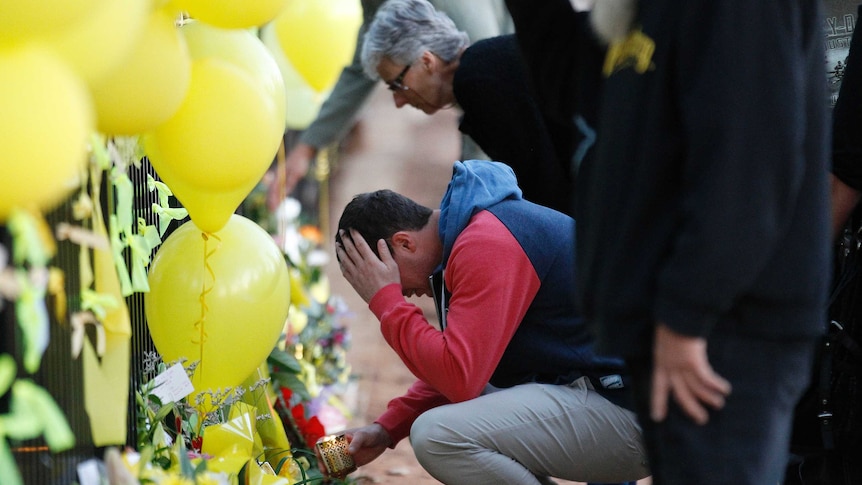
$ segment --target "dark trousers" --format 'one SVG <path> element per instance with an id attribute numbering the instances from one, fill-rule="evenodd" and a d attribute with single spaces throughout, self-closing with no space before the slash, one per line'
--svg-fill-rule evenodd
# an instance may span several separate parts
<path id="1" fill-rule="evenodd" d="M 781 483 L 789 457 L 789 445 L 794 407 L 810 380 L 814 341 L 772 341 L 735 333 L 731 325 L 718 325 L 708 340 L 708 358 L 715 371 L 730 381 L 733 389 L 722 410 L 711 412 L 709 423 L 699 427 L 685 415 L 671 398 L 667 418 L 661 423 L 653 423 L 649 414 L 652 361 L 648 359 L 630 361 L 638 416 L 644 431 L 651 464 L 653 485 L 772 485 Z"/>

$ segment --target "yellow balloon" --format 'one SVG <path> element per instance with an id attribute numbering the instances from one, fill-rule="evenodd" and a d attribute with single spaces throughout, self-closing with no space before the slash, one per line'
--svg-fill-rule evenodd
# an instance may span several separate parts
<path id="1" fill-rule="evenodd" d="M 275 108 L 274 115 L 280 119 L 285 117 L 285 101 L 284 84 L 281 73 L 273 56 L 259 38 L 245 30 L 232 30 L 215 27 L 199 21 L 192 21 L 183 25 L 181 31 L 187 42 L 191 56 L 195 60 L 214 58 L 228 62 L 240 68 L 250 75 L 267 97 L 270 97 Z"/>
<path id="2" fill-rule="evenodd" d="M 221 229 L 228 221 L 242 201 L 246 198 L 250 190 L 245 184 L 232 189 L 212 189 L 177 176 L 171 168 L 171 164 L 157 164 L 153 164 L 162 180 L 169 185 L 172 191 L 189 213 L 190 217 L 198 227 L 208 232 L 215 232 Z M 152 137 L 144 137 L 144 143 L 145 149 L 151 162 L 164 159 L 158 153 L 158 149 Z"/>
<path id="3" fill-rule="evenodd" d="M 157 10 L 151 13 L 143 34 L 121 66 L 113 71 L 104 79 L 90 86 L 98 118 L 98 127 L 103 133 L 115 135 L 131 135 L 145 132 L 168 120 L 179 108 L 189 88 L 191 76 L 191 58 L 184 38 L 175 26 L 174 18 L 164 10 Z"/>
<path id="4" fill-rule="evenodd" d="M 257 183 L 270 165 L 281 141 L 283 122 L 275 113 L 279 111 L 272 101 L 259 90 L 250 76 L 232 64 L 213 58 L 193 61 L 191 85 L 183 103 L 174 116 L 143 137 L 145 150 L 158 174 L 188 210 L 191 218 L 203 231 L 214 232 L 221 228 L 217 221 L 225 221 Z M 230 198 L 238 193 L 242 195 L 235 202 Z"/>
<path id="5" fill-rule="evenodd" d="M 291 0 L 277 17 L 273 21 L 282 51 L 296 69 L 314 90 L 321 93 L 331 88 L 344 66 L 350 63 L 356 45 L 356 38 L 362 18 L 359 0 Z"/>
<path id="6" fill-rule="evenodd" d="M 283 256 L 271 236 L 255 223 L 239 215 L 233 215 L 223 229 L 205 239 L 200 229 L 191 221 L 184 224 L 171 234 L 157 251 L 149 270 L 150 291 L 145 294 L 145 311 L 151 336 L 156 348 L 166 363 L 186 359 L 186 366 L 198 362 L 192 380 L 196 393 L 236 386 L 244 381 L 267 357 L 275 346 L 284 326 L 288 311 L 290 295 L 288 269 Z"/>
<path id="7" fill-rule="evenodd" d="M 149 0 L 99 0 L 99 5 L 78 21 L 63 28 L 54 30 L 33 41 L 42 43 L 54 50 L 75 69 L 86 82 L 90 84 L 103 78 L 120 65 L 131 50 L 144 29 L 150 10 Z"/>
<path id="8" fill-rule="evenodd" d="M 36 36 L 62 29 L 89 14 L 103 2 L 103 0 L 5 0 L 0 2 L 0 45 L 24 41 Z"/>
<path id="9" fill-rule="evenodd" d="M 285 6 L 287 0 L 182 0 L 181 4 L 185 7 L 191 17 L 218 27 L 237 29 L 259 26 L 273 20 Z"/>
<path id="10" fill-rule="evenodd" d="M 86 141 L 93 129 L 92 105 L 84 84 L 65 64 L 51 53 L 33 48 L 0 51 L 0 122 L 0 151 L 2 171 L 0 178 L 0 222 L 4 221 L 15 207 L 35 206 L 46 211 L 61 201 L 78 185 L 78 174 L 87 161 Z"/>
<path id="11" fill-rule="evenodd" d="M 329 92 L 319 93 L 310 87 L 296 70 L 281 50 L 273 24 L 268 24 L 260 29 L 260 39 L 270 52 L 280 71 L 284 82 L 286 108 L 285 125 L 286 129 L 299 130 L 304 130 L 313 122 L 317 115 L 323 102 L 327 97 Z"/>

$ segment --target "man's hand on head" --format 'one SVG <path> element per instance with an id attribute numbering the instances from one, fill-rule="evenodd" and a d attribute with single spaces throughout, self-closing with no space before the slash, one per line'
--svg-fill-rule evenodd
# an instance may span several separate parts
<path id="1" fill-rule="evenodd" d="M 357 231 L 350 229 L 349 234 L 343 230 L 339 230 L 340 242 L 336 244 L 336 254 L 342 274 L 366 303 L 382 288 L 392 283 L 401 284 L 400 274 L 396 263 L 393 258 L 386 241 L 382 239 L 376 242 L 380 258 L 376 255 L 366 241 Z"/>

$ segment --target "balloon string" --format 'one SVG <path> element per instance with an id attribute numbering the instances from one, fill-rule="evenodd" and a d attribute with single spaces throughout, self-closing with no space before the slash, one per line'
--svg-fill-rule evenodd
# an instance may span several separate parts
<path id="1" fill-rule="evenodd" d="M 222 240 L 211 233 L 202 232 L 201 234 L 204 244 L 204 251 L 203 264 L 211 282 L 208 288 L 206 277 L 202 282 L 201 292 L 199 296 L 199 301 L 201 309 L 200 318 L 193 324 L 199 334 L 198 343 L 200 347 L 200 365 L 199 372 L 203 372 L 203 363 L 204 345 L 207 339 L 207 335 L 205 326 L 208 310 L 208 306 L 206 300 L 206 296 L 214 289 L 216 278 L 210 263 L 209 259 L 218 249 Z M 210 237 L 214 239 L 219 243 L 211 250 L 207 249 Z"/>

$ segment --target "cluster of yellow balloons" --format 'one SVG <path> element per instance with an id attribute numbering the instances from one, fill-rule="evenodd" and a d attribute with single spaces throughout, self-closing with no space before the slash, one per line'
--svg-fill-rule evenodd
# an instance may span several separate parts
<path id="1" fill-rule="evenodd" d="M 153 261 L 146 303 L 148 322 L 155 346 L 166 359 L 205 360 L 195 380 L 199 390 L 237 385 L 260 364 L 275 344 L 286 318 L 290 290 L 285 260 L 270 236 L 251 222 L 233 213 L 270 167 L 288 123 L 287 111 L 298 89 L 314 92 L 314 103 L 320 102 L 352 55 L 361 18 L 360 0 L 8 0 L 0 2 L 0 153 L 3 170 L 0 179 L 0 225 L 17 208 L 52 209 L 80 185 L 79 175 L 85 166 L 91 134 L 140 136 L 151 164 L 192 218 L 165 241 Z M 200 321 L 204 309 L 206 337 L 191 346 L 188 325 Z M 216 281 L 204 305 L 202 281 L 209 275 Z M 212 240 L 207 255 L 201 243 L 209 236 Z M 264 43 L 259 34 L 270 31 L 271 42 Z M 286 85 L 284 73 L 291 73 L 291 82 Z"/>
<path id="2" fill-rule="evenodd" d="M 144 135 L 149 155 L 159 173 L 203 230 L 217 231 L 262 176 L 276 152 L 285 128 L 303 129 L 351 56 L 361 16 L 358 0 L 90 0 L 8 0 L 0 3 L 0 109 L 5 114 L 0 123 L 0 150 L 4 159 L 4 173 L 0 180 L 0 224 L 16 206 L 50 210 L 80 184 L 77 177 L 86 161 L 88 136 L 97 131 L 107 135 Z M 265 44 L 257 36 L 265 27 L 277 34 L 276 41 Z M 274 61 L 279 55 L 290 59 L 287 63 Z M 285 84 L 284 72 L 290 73 L 290 82 Z"/>

